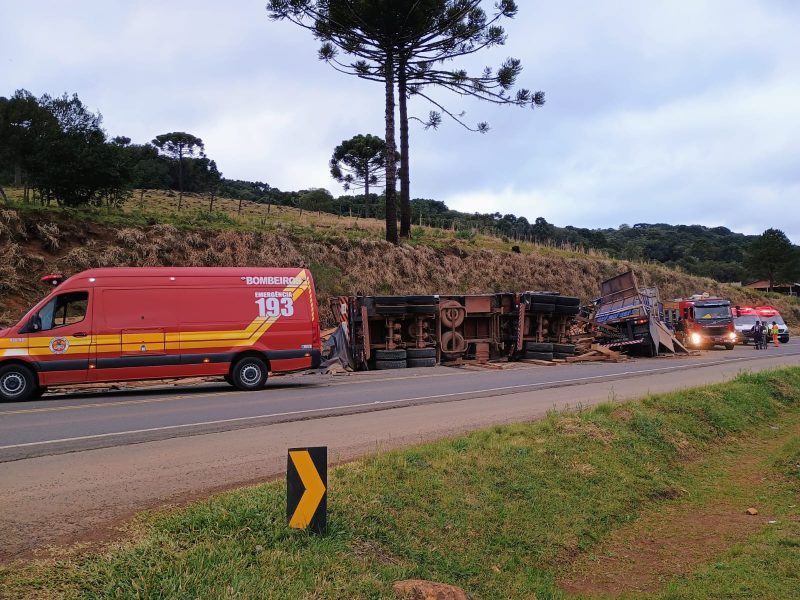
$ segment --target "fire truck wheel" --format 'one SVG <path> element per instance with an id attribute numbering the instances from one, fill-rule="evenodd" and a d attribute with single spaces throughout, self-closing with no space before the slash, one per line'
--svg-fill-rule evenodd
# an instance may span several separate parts
<path id="1" fill-rule="evenodd" d="M 36 379 L 33 373 L 28 367 L 18 364 L 10 364 L 0 368 L 0 401 L 7 402 L 13 402 L 24 401 L 30 399 L 36 391 L 37 387 Z"/>
<path id="2" fill-rule="evenodd" d="M 525 350 L 535 352 L 554 352 L 554 344 L 550 343 L 525 342 Z"/>
<path id="3" fill-rule="evenodd" d="M 571 344 L 553 344 L 553 352 L 571 355 L 575 354 L 575 345 Z"/>
<path id="4" fill-rule="evenodd" d="M 246 356 L 235 363 L 231 372 L 231 377 L 234 387 L 240 390 L 247 391 L 252 391 L 262 389 L 266 383 L 268 375 L 268 370 L 265 362 L 260 358 L 253 356 Z"/>
<path id="5" fill-rule="evenodd" d="M 554 354 L 551 352 L 540 352 L 526 351 L 524 355 L 524 359 L 535 360 L 541 360 L 550 361 L 554 358 Z"/>
<path id="6" fill-rule="evenodd" d="M 555 305 L 551 303 L 531 303 L 531 312 L 549 313 L 553 313 L 555 310 Z"/>
<path id="7" fill-rule="evenodd" d="M 436 348 L 411 348 L 407 349 L 407 359 L 419 359 L 436 358 Z"/>
<path id="8" fill-rule="evenodd" d="M 375 357 L 377 361 L 403 361 L 407 358 L 407 354 L 406 350 L 401 349 L 399 350 L 375 350 Z"/>
<path id="9" fill-rule="evenodd" d="M 375 365 L 377 370 L 405 369 L 407 366 L 406 360 L 376 360 Z"/>
<path id="10" fill-rule="evenodd" d="M 407 364 L 408 368 L 425 367 L 436 367 L 436 357 L 433 358 L 411 358 L 407 360 Z"/>
<path id="11" fill-rule="evenodd" d="M 726 344 L 725 346 L 726 350 L 733 350 L 735 345 L 736 344 Z"/>

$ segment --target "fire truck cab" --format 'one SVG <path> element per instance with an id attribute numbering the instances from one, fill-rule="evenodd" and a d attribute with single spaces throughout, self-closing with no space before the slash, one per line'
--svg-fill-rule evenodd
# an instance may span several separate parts
<path id="1" fill-rule="evenodd" d="M 733 349 L 737 339 L 730 301 L 699 294 L 688 299 L 682 299 L 678 301 L 681 318 L 681 325 L 683 337 L 687 346 L 693 348 L 711 348 L 715 346 L 724 346 L 728 351 Z"/>

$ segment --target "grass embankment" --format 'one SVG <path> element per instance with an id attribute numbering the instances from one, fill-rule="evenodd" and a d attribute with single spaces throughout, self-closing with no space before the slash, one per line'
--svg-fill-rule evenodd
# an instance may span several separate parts
<path id="1" fill-rule="evenodd" d="M 282 481 L 228 493 L 178 510 L 142 517 L 132 540 L 96 554 L 75 555 L 0 570 L 0 581 L 6 597 L 157 598 L 390 598 L 392 581 L 418 577 L 461 586 L 476 598 L 563 598 L 569 585 L 591 568 L 592 559 L 606 555 L 638 525 L 648 535 L 648 522 L 661 523 L 660 514 L 684 514 L 716 507 L 738 514 L 755 505 L 761 512 L 741 535 L 725 537 L 732 546 L 693 549 L 696 563 L 687 575 L 670 580 L 670 573 L 659 573 L 653 590 L 632 597 L 675 598 L 743 597 L 786 598 L 800 587 L 800 523 L 797 506 L 800 484 L 800 368 L 737 377 L 733 382 L 621 404 L 608 403 L 579 413 L 553 414 L 538 422 L 491 429 L 411 449 L 383 454 L 333 469 L 329 483 L 330 533 L 322 538 L 286 529 Z M 736 472 L 744 461 L 758 477 Z"/>
<path id="2" fill-rule="evenodd" d="M 547 289 L 556 290 L 588 300 L 599 295 L 599 282 L 633 267 L 643 285 L 657 285 L 664 299 L 704 291 L 720 295 L 742 304 L 775 304 L 790 325 L 800 322 L 800 305 L 784 297 L 766 298 L 748 290 L 724 285 L 709 279 L 694 277 L 654 264 L 643 264 L 592 256 L 565 249 L 521 245 L 521 254 L 481 246 L 481 239 L 461 240 L 451 232 L 430 230 L 413 243 L 395 246 L 362 229 L 372 237 L 348 237 L 347 228 L 293 225 L 280 222 L 260 228 L 207 228 L 198 223 L 184 228 L 173 224 L 132 225 L 124 213 L 109 213 L 108 218 L 120 221 L 109 223 L 92 220 L 104 211 L 47 210 L 29 207 L 22 210 L 10 209 L 0 210 L 0 245 L 5 249 L 0 259 L 0 323 L 12 323 L 45 292 L 38 279 L 53 270 L 71 274 L 88 268 L 111 266 L 241 266 L 245 265 L 306 266 L 313 272 L 326 327 L 332 323 L 331 313 L 325 308 L 330 297 L 345 294 L 463 293 Z"/>

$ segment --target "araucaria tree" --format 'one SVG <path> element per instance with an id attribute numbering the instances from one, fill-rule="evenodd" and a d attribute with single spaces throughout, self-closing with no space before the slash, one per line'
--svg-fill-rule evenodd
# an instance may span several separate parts
<path id="1" fill-rule="evenodd" d="M 359 135 L 344 141 L 335 148 L 329 164 L 332 177 L 338 182 L 342 184 L 345 190 L 354 189 L 363 189 L 365 198 L 365 217 L 369 216 L 369 201 L 370 187 L 378 186 L 385 181 L 386 147 L 385 141 L 376 135 Z"/>
<path id="2" fill-rule="evenodd" d="M 445 63 L 505 43 L 506 37 L 499 21 L 516 16 L 517 8 L 515 0 L 498 0 L 492 15 L 486 15 L 479 0 L 271 0 L 267 7 L 272 19 L 290 21 L 310 30 L 323 43 L 318 56 L 339 71 L 384 84 L 387 157 L 392 155 L 395 136 L 395 80 L 398 85 L 400 123 L 401 234 L 407 236 L 410 231 L 410 189 L 408 120 L 407 100 L 416 94 L 436 107 L 423 122 L 428 127 L 437 128 L 444 113 L 472 131 L 487 132 L 489 126 L 484 122 L 471 126 L 464 121 L 463 115 L 447 108 L 428 92 L 430 87 L 439 87 L 463 96 L 469 96 L 497 104 L 536 107 L 544 104 L 544 94 L 523 89 L 511 91 L 522 68 L 519 60 L 510 57 L 496 70 L 486 67 L 480 74 L 471 76 L 463 69 L 445 69 Z M 394 172 L 386 166 L 387 239 L 397 243 L 396 226 Z M 339 58 L 340 51 L 352 59 L 348 61 Z"/>
<path id="3" fill-rule="evenodd" d="M 794 246 L 784 232 L 778 229 L 771 228 L 765 231 L 751 243 L 746 250 L 745 265 L 749 272 L 756 276 L 767 280 L 769 288 L 775 287 L 776 283 L 794 282 L 800 275 L 800 250 Z"/>
<path id="4" fill-rule="evenodd" d="M 181 211 L 183 190 L 183 159 L 186 157 L 193 157 L 197 156 L 201 158 L 205 157 L 204 150 L 204 145 L 201 139 L 193 135 L 183 132 L 172 132 L 157 136 L 152 142 L 163 154 L 173 159 L 177 159 L 178 163 L 179 201 L 177 209 Z"/>

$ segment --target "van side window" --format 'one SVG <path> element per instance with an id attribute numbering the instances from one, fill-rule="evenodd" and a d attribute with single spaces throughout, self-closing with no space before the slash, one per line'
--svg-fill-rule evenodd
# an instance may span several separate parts
<path id="1" fill-rule="evenodd" d="M 26 330 L 30 331 L 47 331 L 81 322 L 85 319 L 88 306 L 88 292 L 72 292 L 58 295 L 47 303 L 32 319 Z"/>

